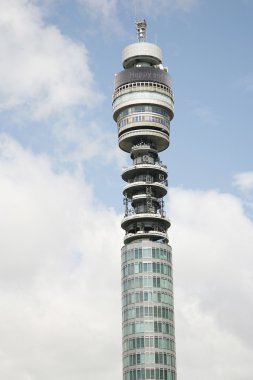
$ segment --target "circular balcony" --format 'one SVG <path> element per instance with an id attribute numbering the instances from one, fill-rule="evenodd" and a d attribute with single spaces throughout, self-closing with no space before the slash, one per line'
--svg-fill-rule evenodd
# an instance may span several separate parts
<path id="1" fill-rule="evenodd" d="M 162 240 L 167 243 L 168 243 L 169 240 L 168 239 L 167 233 L 165 233 L 157 231 L 151 231 L 147 232 L 143 231 L 139 231 L 135 233 L 129 233 L 125 235 L 124 240 L 124 244 L 128 244 L 134 241 L 135 240 L 143 239 L 147 239 L 155 241 L 163 239 Z"/>
<path id="2" fill-rule="evenodd" d="M 170 132 L 170 127 L 165 125 L 158 122 L 146 121 L 147 122 L 139 120 L 141 121 L 131 122 L 118 129 L 118 138 L 120 138 L 120 137 L 128 132 L 135 131 L 140 131 L 144 129 L 151 131 L 159 131 L 164 133 L 169 136 Z"/>
<path id="3" fill-rule="evenodd" d="M 155 114 L 155 113 L 148 112 L 144 113 L 145 112 L 141 113 L 135 113 L 130 115 L 132 116 L 127 116 L 123 118 L 121 118 L 121 120 L 117 122 L 118 128 L 118 134 L 119 136 L 126 131 L 130 129 L 131 129 L 144 126 L 149 128 L 152 129 L 159 129 L 163 130 L 163 129 L 169 133 L 170 127 L 170 121 L 169 117 L 166 117 L 162 115 Z"/>
<path id="4" fill-rule="evenodd" d="M 167 167 L 162 165 L 156 164 L 138 164 L 136 165 L 130 166 L 124 169 L 122 173 L 122 179 L 127 182 L 130 179 L 134 177 L 132 176 L 143 174 L 149 173 L 149 175 L 153 176 L 157 176 L 159 179 L 159 175 L 164 180 L 166 180 L 168 175 L 167 171 Z"/>
<path id="5" fill-rule="evenodd" d="M 141 194 L 133 195 L 131 199 L 132 204 L 137 203 L 140 201 L 146 201 L 148 196 L 147 196 L 146 192 L 145 194 Z M 152 201 L 153 202 L 159 203 L 160 202 L 160 198 L 155 197 L 151 195 L 150 198 Z"/>
<path id="6" fill-rule="evenodd" d="M 121 227 L 126 230 L 129 224 L 133 222 L 144 222 L 145 224 L 145 221 L 155 222 L 159 221 L 159 223 L 161 223 L 166 230 L 170 227 L 171 223 L 170 223 L 169 219 L 163 217 L 159 214 L 143 213 L 135 214 L 134 212 L 134 214 L 126 216 L 122 221 L 121 223 Z"/>
<path id="7" fill-rule="evenodd" d="M 152 129 L 144 128 L 143 130 L 140 126 L 139 129 L 135 129 L 129 130 L 125 132 L 118 138 L 119 146 L 122 150 L 131 154 L 132 146 L 138 144 L 140 140 L 141 139 L 150 141 L 156 148 L 158 152 L 160 152 L 168 148 L 169 144 L 169 136 L 168 132 L 163 132 L 162 130 L 156 129 L 158 130 Z"/>
<path id="8" fill-rule="evenodd" d="M 141 143 L 138 144 L 132 147 L 131 154 L 131 159 L 133 159 L 140 155 L 143 156 L 143 155 L 151 153 L 155 155 L 156 156 L 158 156 L 157 151 L 154 147 L 149 144 Z"/>
<path id="9" fill-rule="evenodd" d="M 158 198 L 163 198 L 167 193 L 167 187 L 163 184 L 159 182 L 152 182 L 152 183 L 141 181 L 137 181 L 139 182 L 134 182 L 127 185 L 123 188 L 123 195 L 129 197 L 127 198 L 131 198 L 138 192 L 142 192 L 144 195 L 146 192 L 146 187 L 149 186 L 151 187 L 152 191 L 156 196 Z"/>

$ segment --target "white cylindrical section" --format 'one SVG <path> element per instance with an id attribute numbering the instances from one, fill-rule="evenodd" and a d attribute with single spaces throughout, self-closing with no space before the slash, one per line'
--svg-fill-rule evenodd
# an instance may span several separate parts
<path id="1" fill-rule="evenodd" d="M 122 62 L 124 69 L 132 67 L 135 63 L 142 62 L 146 62 L 152 65 L 156 65 L 162 63 L 162 51 L 160 47 L 158 45 L 150 43 L 144 42 L 138 42 L 140 43 L 136 43 L 129 45 L 123 50 L 122 55 Z"/>

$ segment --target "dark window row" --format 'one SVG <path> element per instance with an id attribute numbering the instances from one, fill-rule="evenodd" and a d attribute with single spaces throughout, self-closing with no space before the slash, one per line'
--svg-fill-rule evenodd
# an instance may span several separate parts
<path id="1" fill-rule="evenodd" d="M 174 327 L 172 323 L 153 321 L 148 321 L 144 322 L 140 321 L 142 322 L 135 322 L 127 324 L 123 327 L 123 336 L 127 336 L 127 335 L 150 332 L 167 334 L 173 336 L 174 336 Z"/>
<path id="2" fill-rule="evenodd" d="M 172 270 L 171 272 L 171 267 L 170 265 L 156 262 L 136 262 L 138 263 L 133 263 L 124 265 L 122 269 L 122 278 L 123 278 L 130 275 L 141 273 L 159 273 L 170 276 L 171 278 Z"/>
<path id="3" fill-rule="evenodd" d="M 124 367 L 137 365 L 148 364 L 153 364 L 151 363 L 158 364 L 167 365 L 173 367 L 177 366 L 176 365 L 175 355 L 164 352 L 142 352 L 140 353 L 135 353 L 128 355 L 126 355 L 123 359 L 123 365 Z"/>
<path id="4" fill-rule="evenodd" d="M 133 307 L 125 309 L 122 314 L 123 314 L 123 321 L 126 321 L 130 319 L 140 318 L 147 317 L 163 318 L 166 319 L 173 321 L 174 313 L 172 308 L 170 308 L 162 306 L 139 306 L 137 307 Z"/>
<path id="5" fill-rule="evenodd" d="M 135 106 L 126 108 L 121 112 L 119 113 L 118 120 L 121 118 L 134 113 L 143 112 L 150 112 L 159 114 L 169 118 L 169 112 L 163 108 L 158 106 L 144 105 L 137 105 Z"/>
<path id="6" fill-rule="evenodd" d="M 129 124 L 139 122 L 152 122 L 161 124 L 167 127 L 171 126 L 170 125 L 170 120 L 166 118 L 164 118 L 148 115 L 137 115 L 133 116 L 127 117 L 117 123 L 119 129 Z"/>
<path id="7" fill-rule="evenodd" d="M 175 352 L 175 343 L 173 339 L 165 337 L 155 336 L 144 336 L 146 337 L 140 336 L 142 337 L 129 338 L 124 340 L 123 345 L 123 351 L 133 350 L 145 348 L 153 348 L 164 349 L 169 350 Z"/>
<path id="8" fill-rule="evenodd" d="M 140 292 L 135 292 L 128 294 L 123 295 L 122 299 L 122 303 L 124 307 L 130 304 L 142 302 L 159 302 L 171 305 L 173 305 L 173 298 L 171 294 L 159 292 L 145 291 L 138 291 Z"/>
<path id="9" fill-rule="evenodd" d="M 163 368 L 155 368 L 157 369 L 152 368 L 148 369 L 143 368 L 141 369 L 136 369 L 124 372 L 123 380 L 141 380 L 145 379 L 164 380 L 176 380 L 176 375 L 175 371 L 171 371 Z"/>
<path id="10" fill-rule="evenodd" d="M 124 249 L 122 253 L 122 262 L 128 261 L 131 260 L 145 258 L 149 258 L 165 260 L 171 262 L 171 251 L 163 248 L 156 248 L 152 247 L 154 248 L 140 248 Z M 144 179 L 141 177 L 140 179 L 139 177 L 135 180 L 140 180 Z M 146 177 L 145 175 L 145 179 L 146 181 Z M 153 182 L 153 177 L 152 180 Z"/>
<path id="11" fill-rule="evenodd" d="M 151 276 L 143 276 L 141 277 L 134 277 L 125 279 L 122 283 L 122 290 L 124 291 L 137 288 L 150 287 L 160 288 L 170 290 L 172 290 L 173 286 L 172 284 L 172 280 L 168 278 L 157 277 Z"/>

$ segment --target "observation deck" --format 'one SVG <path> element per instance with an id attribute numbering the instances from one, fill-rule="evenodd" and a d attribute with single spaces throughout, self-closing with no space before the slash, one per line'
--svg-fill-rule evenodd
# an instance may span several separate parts
<path id="1" fill-rule="evenodd" d="M 167 179 L 167 168 L 165 165 L 161 165 L 158 163 L 154 163 L 156 164 L 138 164 L 130 166 L 122 170 L 122 179 L 127 182 L 127 181 L 135 175 L 139 176 L 140 175 L 149 172 L 150 176 L 154 176 L 159 177 L 161 181 Z"/>
<path id="2" fill-rule="evenodd" d="M 169 228 L 171 224 L 169 220 L 169 219 L 166 218 L 161 216 L 160 214 L 146 213 L 134 213 L 134 214 L 127 216 L 123 219 L 121 223 L 121 227 L 126 230 L 130 223 L 136 221 L 140 221 L 144 222 L 147 221 L 152 222 L 156 221 L 161 222 L 163 226 L 167 229 Z"/>
<path id="3" fill-rule="evenodd" d="M 144 181 L 137 181 L 139 182 L 134 182 L 127 185 L 123 188 L 123 195 L 129 197 L 131 197 L 139 191 L 140 192 L 146 192 L 146 186 L 150 186 L 153 191 L 153 192 L 157 194 L 157 197 L 161 198 L 165 196 L 167 193 L 167 186 L 159 182 L 152 182 L 152 183 Z"/>
<path id="4" fill-rule="evenodd" d="M 127 233 L 124 237 L 124 244 L 128 244 L 136 240 L 141 239 L 146 239 L 155 241 L 160 240 L 161 240 L 165 243 L 168 243 L 168 237 L 166 232 L 152 231 L 153 230 L 145 232 L 146 231 L 139 231 L 135 233 Z"/>

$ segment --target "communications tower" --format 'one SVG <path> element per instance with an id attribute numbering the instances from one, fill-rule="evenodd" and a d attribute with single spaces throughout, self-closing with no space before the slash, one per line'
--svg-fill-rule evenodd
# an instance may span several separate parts
<path id="1" fill-rule="evenodd" d="M 126 183 L 123 190 L 125 213 L 121 226 L 125 230 L 124 243 L 122 250 L 122 318 L 123 367 L 123 380 L 155 379 L 170 380 L 176 380 L 176 372 L 172 270 L 172 256 L 167 231 L 170 226 L 170 222 L 165 214 L 163 197 L 167 194 L 167 168 L 160 160 L 159 153 L 169 147 L 170 122 L 173 117 L 173 94 L 171 88 L 170 77 L 162 62 L 162 50 L 155 44 L 146 42 L 146 20 L 136 22 L 138 42 L 127 46 L 123 51 L 122 60 L 124 70 L 115 75 L 115 87 L 113 97 L 113 118 L 117 122 L 119 147 L 129 154 L 133 164 L 123 170 L 122 178 Z"/>

